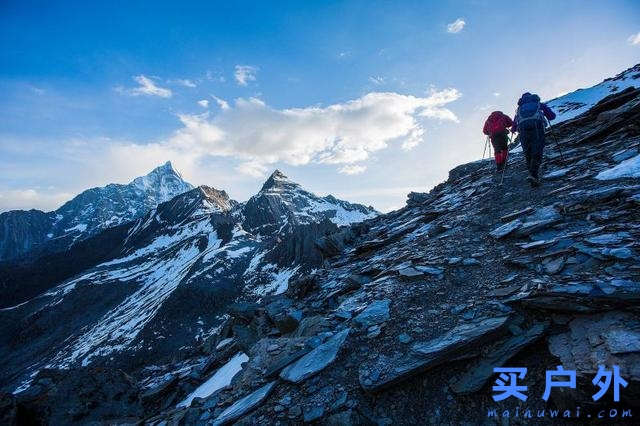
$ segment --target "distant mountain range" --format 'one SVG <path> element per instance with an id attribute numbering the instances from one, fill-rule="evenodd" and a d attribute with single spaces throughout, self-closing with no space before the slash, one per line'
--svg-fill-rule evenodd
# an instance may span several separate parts
<path id="1" fill-rule="evenodd" d="M 178 172 L 168 162 L 155 169 L 146 176 L 138 177 L 128 184 L 110 184 L 104 187 L 88 189 L 75 197 L 53 212 L 45 212 L 38 210 L 17 210 L 0 213 L 0 261 L 19 258 L 27 255 L 34 256 L 34 251 L 42 253 L 65 250 L 75 243 L 96 234 L 105 229 L 136 219 L 161 203 L 192 189 L 192 185 L 184 181 Z"/>
<path id="2" fill-rule="evenodd" d="M 243 204 L 231 200 L 226 192 L 205 186 L 193 188 L 157 205 L 135 220 L 95 233 L 107 226 L 95 217 L 111 218 L 114 204 L 103 201 L 110 213 L 102 214 L 94 208 L 89 216 L 78 206 L 96 206 L 96 202 L 86 201 L 73 209 L 59 210 L 73 212 L 68 223 L 91 223 L 93 235 L 70 245 L 66 251 L 48 253 L 32 261 L 5 264 L 0 270 L 0 290 L 3 294 L 2 312 L 11 315 L 26 315 L 28 323 L 8 325 L 2 332 L 27 344 L 5 356 L 14 367 L 11 374 L 20 377 L 27 372 L 21 368 L 29 357 L 29 371 L 36 365 L 65 367 L 77 363 L 86 364 L 100 358 L 119 356 L 125 353 L 146 359 L 167 356 L 182 347 L 191 347 L 212 329 L 220 324 L 229 303 L 239 298 L 254 300 L 286 290 L 290 279 L 320 266 L 324 260 L 316 242 L 326 235 L 337 233 L 340 227 L 376 217 L 378 213 L 372 208 L 339 200 L 332 196 L 319 197 L 307 191 L 277 170 L 266 181 L 259 192 Z M 127 186 L 155 195 L 155 201 L 189 187 L 168 164 Z M 132 212 L 121 201 L 117 212 Z M 128 189 L 117 187 L 122 192 L 137 194 Z M 129 197 L 137 204 L 141 197 Z M 74 200 L 83 200 L 84 194 Z"/>

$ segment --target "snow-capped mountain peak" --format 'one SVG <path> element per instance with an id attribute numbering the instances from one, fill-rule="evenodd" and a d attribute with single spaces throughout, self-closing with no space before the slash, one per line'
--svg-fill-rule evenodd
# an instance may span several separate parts
<path id="1" fill-rule="evenodd" d="M 169 160 L 166 163 L 154 169 L 147 175 L 135 178 L 130 184 L 140 190 L 156 194 L 155 195 L 158 203 L 170 200 L 176 195 L 193 189 L 192 185 L 184 181 L 181 175 L 173 167 Z"/>
<path id="2" fill-rule="evenodd" d="M 193 186 L 184 180 L 169 161 L 145 175 L 137 178 L 127 184 L 109 184 L 103 187 L 92 188 L 84 191 L 54 211 L 48 213 L 36 211 L 13 211 L 0 214 L 0 260 L 11 259 L 25 255 L 33 250 L 48 252 L 64 250 L 76 242 L 96 234 L 105 229 L 139 218 L 150 210 L 182 193 L 192 190 Z"/>
<path id="3" fill-rule="evenodd" d="M 262 234 L 271 233 L 288 225 L 301 225 L 321 221 L 326 218 L 338 226 L 347 225 L 374 217 L 378 214 L 373 208 L 340 200 L 332 196 L 320 197 L 306 190 L 299 184 L 291 180 L 279 170 L 275 170 L 263 185 L 259 193 L 247 201 L 243 208 L 244 224 L 247 228 Z"/>
<path id="4" fill-rule="evenodd" d="M 283 173 L 280 170 L 276 169 L 265 182 L 262 187 L 260 192 L 262 193 L 272 191 L 280 191 L 288 189 L 293 190 L 301 186 L 295 182 L 291 180 Z"/>

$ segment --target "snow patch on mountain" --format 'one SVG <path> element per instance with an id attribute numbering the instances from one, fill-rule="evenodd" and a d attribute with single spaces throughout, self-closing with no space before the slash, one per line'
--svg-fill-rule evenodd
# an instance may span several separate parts
<path id="1" fill-rule="evenodd" d="M 557 118 L 552 122 L 554 124 L 571 119 L 580 115 L 588 110 L 602 99 L 614 93 L 620 92 L 630 87 L 640 87 L 640 64 L 628 69 L 612 78 L 607 79 L 600 83 L 589 88 L 580 89 L 547 102 L 547 104 L 557 114 Z"/>
<path id="2" fill-rule="evenodd" d="M 596 177 L 596 179 L 603 180 L 608 180 L 622 178 L 627 177 L 636 178 L 640 177 L 640 155 L 636 155 L 636 156 L 623 161 L 617 165 L 609 169 L 607 169 L 599 173 Z"/>
<path id="3" fill-rule="evenodd" d="M 245 354 L 240 352 L 234 356 L 225 364 L 221 367 L 207 380 L 203 383 L 186 398 L 177 405 L 177 407 L 189 407 L 194 398 L 206 398 L 218 390 L 230 384 L 234 376 L 242 370 L 242 364 L 248 361 L 249 357 Z"/>

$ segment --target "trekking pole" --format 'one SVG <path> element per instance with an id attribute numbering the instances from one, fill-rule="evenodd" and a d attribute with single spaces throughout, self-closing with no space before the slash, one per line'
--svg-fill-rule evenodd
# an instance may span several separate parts
<path id="1" fill-rule="evenodd" d="M 484 160 L 485 154 L 486 154 L 486 150 L 488 143 L 488 136 L 485 141 L 485 144 L 483 152 L 482 160 Z"/>
<path id="2" fill-rule="evenodd" d="M 549 124 L 549 132 L 554 140 L 559 151 L 562 164 L 565 165 L 566 165 L 562 149 L 560 145 L 554 132 L 553 132 L 551 123 L 547 123 Z"/>
<path id="3" fill-rule="evenodd" d="M 506 156 L 504 160 L 504 165 L 503 167 L 500 181 L 499 186 L 501 186 L 503 182 L 505 171 L 507 167 L 508 163 L 509 151 L 509 147 L 512 143 L 512 135 L 510 134 L 508 135 L 509 141 L 506 151 Z"/>
<path id="4" fill-rule="evenodd" d="M 503 166 L 501 178 L 500 183 L 499 185 L 501 186 L 503 182 L 505 171 L 507 167 L 507 163 L 509 155 L 509 152 L 507 148 L 507 153 L 504 162 L 504 166 Z"/>

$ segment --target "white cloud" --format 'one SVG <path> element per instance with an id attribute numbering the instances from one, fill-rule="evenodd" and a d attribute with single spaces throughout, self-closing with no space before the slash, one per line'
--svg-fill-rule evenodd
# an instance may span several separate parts
<path id="1" fill-rule="evenodd" d="M 493 95 L 495 97 L 500 97 L 501 95 L 502 94 L 498 92 L 494 92 Z"/>
<path id="2" fill-rule="evenodd" d="M 126 90 L 122 88 L 117 88 L 118 91 L 122 92 L 127 93 L 132 96 L 138 96 L 142 95 L 149 96 L 157 96 L 165 98 L 168 98 L 172 96 L 172 91 L 169 89 L 159 87 L 149 78 L 143 75 L 139 75 L 132 78 L 141 86 Z"/>
<path id="3" fill-rule="evenodd" d="M 366 166 L 355 164 L 348 164 L 338 169 L 338 172 L 344 174 L 350 175 L 354 175 L 362 173 L 366 170 Z"/>
<path id="4" fill-rule="evenodd" d="M 208 108 L 209 104 L 209 101 L 205 99 L 201 100 L 200 100 L 196 103 L 199 103 L 197 104 L 204 108 Z"/>
<path id="5" fill-rule="evenodd" d="M 0 212 L 8 210 L 43 207 L 47 210 L 49 206 L 56 207 L 60 206 L 64 202 L 71 198 L 71 194 L 67 192 L 57 192 L 50 189 L 41 190 L 39 189 L 28 188 L 26 189 L 12 189 L 0 190 Z"/>
<path id="6" fill-rule="evenodd" d="M 363 170 L 360 163 L 368 159 L 371 153 L 387 148 L 390 144 L 397 145 L 406 150 L 413 148 L 424 139 L 424 119 L 457 121 L 457 116 L 444 106 L 459 98 L 460 94 L 456 89 L 434 90 L 425 98 L 388 92 L 374 92 L 348 102 L 321 107 L 294 108 L 279 110 L 271 107 L 258 98 L 237 99 L 232 107 L 228 106 L 217 114 L 183 115 L 178 116 L 184 126 L 162 145 L 169 149 L 199 156 L 213 156 L 230 157 L 241 161 L 238 171 L 254 176 L 264 174 L 268 167 L 278 162 L 294 165 L 317 163 L 342 165 L 341 173 L 358 172 Z M 357 165 L 361 168 L 345 168 L 344 165 Z"/>
<path id="7" fill-rule="evenodd" d="M 640 32 L 637 33 L 632 35 L 628 38 L 628 40 L 629 44 L 634 45 L 640 45 Z"/>
<path id="8" fill-rule="evenodd" d="M 453 22 L 447 25 L 447 32 L 450 33 L 459 33 L 463 29 L 466 24 L 466 23 L 462 18 L 458 18 Z"/>
<path id="9" fill-rule="evenodd" d="M 186 87 L 193 88 L 197 87 L 196 82 L 195 84 L 192 80 L 186 79 L 178 79 L 174 80 L 170 80 L 169 82 L 174 82 L 181 85 Z"/>
<path id="10" fill-rule="evenodd" d="M 222 110 L 226 110 L 230 108 L 228 102 L 214 95 L 211 95 L 211 97 L 215 100 L 218 105 Z"/>
<path id="11" fill-rule="evenodd" d="M 386 80 L 384 77 L 376 76 L 372 76 L 370 77 L 369 78 L 369 82 L 376 85 L 381 85 L 385 84 Z"/>
<path id="12" fill-rule="evenodd" d="M 222 74 L 218 72 L 214 72 L 210 70 L 206 70 L 206 79 L 210 81 L 214 81 L 216 82 L 223 83 L 227 80 L 226 79 Z"/>
<path id="13" fill-rule="evenodd" d="M 257 161 L 248 161 L 240 164 L 235 168 L 238 172 L 254 177 L 263 177 L 268 170 L 267 166 Z"/>
<path id="14" fill-rule="evenodd" d="M 247 86 L 250 81 L 256 81 L 256 75 L 258 68 L 253 66 L 247 65 L 236 65 L 235 68 L 234 76 L 237 83 L 242 86 Z"/>

